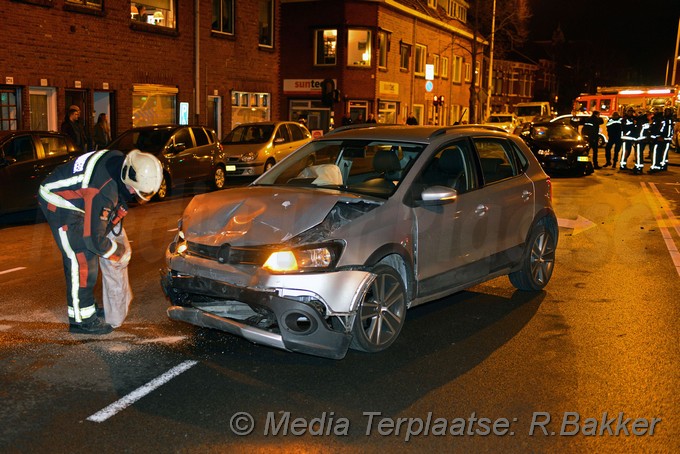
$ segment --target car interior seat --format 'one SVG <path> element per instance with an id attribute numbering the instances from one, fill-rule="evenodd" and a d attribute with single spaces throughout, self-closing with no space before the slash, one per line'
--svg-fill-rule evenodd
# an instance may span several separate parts
<path id="1" fill-rule="evenodd" d="M 438 165 L 443 175 L 444 185 L 455 189 L 459 192 L 465 191 L 467 184 L 465 173 L 465 167 L 461 148 L 454 146 L 443 151 L 439 158 Z"/>

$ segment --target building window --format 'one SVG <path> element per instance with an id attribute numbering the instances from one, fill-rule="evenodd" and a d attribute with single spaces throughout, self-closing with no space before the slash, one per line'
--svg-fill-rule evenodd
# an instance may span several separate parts
<path id="1" fill-rule="evenodd" d="M 440 74 L 440 57 L 438 54 L 434 54 L 433 57 L 434 76 L 439 76 Z"/>
<path id="2" fill-rule="evenodd" d="M 102 10 L 102 0 L 66 0 L 66 3 L 85 7 L 97 10 Z"/>
<path id="3" fill-rule="evenodd" d="M 395 102 L 380 102 L 378 110 L 378 116 L 377 123 L 393 124 L 397 124 L 397 120 L 398 104 Z"/>
<path id="4" fill-rule="evenodd" d="M 259 45 L 266 47 L 273 47 L 274 22 L 274 9 L 273 11 L 274 4 L 273 0 L 260 0 L 259 17 L 258 27 L 259 31 Z"/>
<path id="5" fill-rule="evenodd" d="M 388 34 L 385 32 L 378 32 L 378 66 L 381 68 L 387 68 L 388 41 Z"/>
<path id="6" fill-rule="evenodd" d="M 145 3 L 131 2 L 131 20 L 151 25 L 171 28 L 175 28 L 175 0 L 149 0 L 149 3 Z"/>
<path id="7" fill-rule="evenodd" d="M 212 0 L 213 4 L 212 11 L 212 30 L 217 32 L 229 34 L 234 34 L 234 0 Z"/>
<path id="8" fill-rule="evenodd" d="M 337 30 L 333 29 L 327 30 L 317 30 L 315 34 L 315 41 L 316 39 L 315 47 L 316 51 L 315 56 L 315 65 L 335 65 L 337 56 Z"/>
<path id="9" fill-rule="evenodd" d="M 427 0 L 428 6 L 431 8 L 436 9 L 437 5 L 437 0 Z"/>
<path id="10" fill-rule="evenodd" d="M 18 105 L 19 107 L 17 91 L 15 89 L 5 88 L 0 88 L 0 130 L 18 130 Z"/>
<path id="11" fill-rule="evenodd" d="M 447 57 L 442 57 L 441 62 L 441 76 L 444 80 L 448 78 L 449 64 L 449 58 Z"/>
<path id="12" fill-rule="evenodd" d="M 348 32 L 348 49 L 347 62 L 348 66 L 371 66 L 371 31 L 367 30 L 362 30 L 350 29 Z"/>
<path id="13" fill-rule="evenodd" d="M 400 41 L 400 70 L 408 71 L 410 68 L 411 46 Z"/>
<path id="14" fill-rule="evenodd" d="M 231 114 L 232 118 L 231 129 L 240 124 L 253 122 L 266 121 L 270 121 L 270 105 L 271 93 L 246 92 L 232 91 L 231 102 Z"/>
<path id="15" fill-rule="evenodd" d="M 464 78 L 465 82 L 470 82 L 472 79 L 472 73 L 471 64 L 469 63 L 465 63 L 464 66 Z"/>
<path id="16" fill-rule="evenodd" d="M 143 126 L 156 124 L 177 123 L 177 115 L 176 106 L 178 89 L 174 87 L 149 84 L 137 84 L 133 86 L 132 105 L 133 109 L 132 116 L 133 127 Z"/>
<path id="17" fill-rule="evenodd" d="M 460 56 L 455 56 L 454 54 L 453 58 L 452 77 L 452 81 L 455 83 L 461 83 L 462 79 L 462 57 Z"/>
<path id="18" fill-rule="evenodd" d="M 414 69 L 414 73 L 417 75 L 424 75 L 425 71 L 425 64 L 427 51 L 426 46 L 422 45 L 416 44 L 415 48 Z"/>

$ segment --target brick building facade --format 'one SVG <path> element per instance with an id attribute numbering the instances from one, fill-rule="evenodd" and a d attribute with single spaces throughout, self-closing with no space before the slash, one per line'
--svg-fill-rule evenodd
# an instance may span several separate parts
<path id="1" fill-rule="evenodd" d="M 337 126 L 349 116 L 355 123 L 373 114 L 380 123 L 404 123 L 408 115 L 414 115 L 419 123 L 446 124 L 467 120 L 467 111 L 473 67 L 471 53 L 473 34 L 466 22 L 468 3 L 462 0 L 383 0 L 379 1 L 351 0 L 282 0 L 282 29 L 286 32 L 281 51 L 283 64 L 281 68 L 282 90 L 282 115 L 291 118 L 305 117 L 311 129 L 326 129 L 333 124 Z M 333 104 L 321 101 L 324 81 L 331 81 L 337 91 Z M 426 64 L 434 65 L 433 80 L 426 80 Z M 444 105 L 433 106 L 434 95 L 444 98 Z M 479 61 L 484 44 L 479 40 Z"/>
<path id="2" fill-rule="evenodd" d="M 254 119 L 278 118 L 279 74 L 279 0 L 139 0 L 3 0 L 0 4 L 1 27 L 0 44 L 0 129 L 58 129 L 70 104 L 81 106 L 86 126 L 91 128 L 100 112 L 109 113 L 113 135 L 140 124 L 183 121 L 208 125 L 223 134 L 230 130 L 233 122 Z M 142 18 L 138 10 L 145 3 L 148 16 Z"/>

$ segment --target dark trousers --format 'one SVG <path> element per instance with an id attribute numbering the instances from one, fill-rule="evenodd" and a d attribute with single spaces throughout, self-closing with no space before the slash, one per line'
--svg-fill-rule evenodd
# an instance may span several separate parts
<path id="1" fill-rule="evenodd" d="M 59 214 L 60 209 L 52 210 L 43 199 L 39 198 L 40 207 L 49 225 L 56 242 L 61 252 L 66 282 L 68 319 L 71 324 L 87 323 L 96 318 L 96 309 L 93 290 L 97 280 L 98 272 L 98 256 L 87 249 L 83 237 L 83 225 L 82 218 L 76 215 L 64 217 L 72 220 L 65 224 Z"/>
<path id="2" fill-rule="evenodd" d="M 619 138 L 614 139 L 610 138 L 605 147 L 605 155 L 606 163 L 611 164 L 618 162 L 619 153 L 621 149 L 622 144 L 622 140 Z M 612 146 L 614 149 L 613 160 L 611 154 Z"/>
<path id="3" fill-rule="evenodd" d="M 594 167 L 598 167 L 598 155 L 599 151 L 598 146 L 598 138 L 597 136 L 593 139 L 588 139 L 589 146 L 592 151 L 593 156 L 592 159 L 593 165 Z"/>

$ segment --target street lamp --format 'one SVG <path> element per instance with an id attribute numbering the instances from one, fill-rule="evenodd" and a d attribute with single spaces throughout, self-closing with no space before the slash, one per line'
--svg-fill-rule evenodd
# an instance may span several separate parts
<path id="1" fill-rule="evenodd" d="M 676 41 L 675 54 L 675 58 L 673 62 L 673 68 L 671 85 L 675 87 L 676 77 L 676 72 L 678 64 L 679 54 L 678 56 L 678 51 L 680 44 L 680 19 L 679 17 L 678 24 L 678 29 Z"/>

